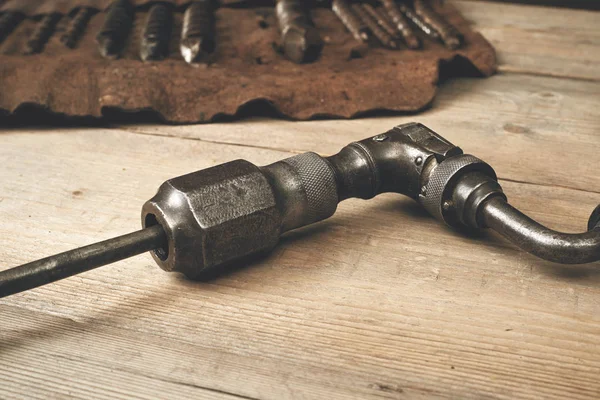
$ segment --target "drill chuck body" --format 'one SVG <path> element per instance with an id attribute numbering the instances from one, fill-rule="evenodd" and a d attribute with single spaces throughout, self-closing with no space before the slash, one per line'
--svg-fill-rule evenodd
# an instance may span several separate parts
<path id="1" fill-rule="evenodd" d="M 142 207 L 142 226 L 162 225 L 167 237 L 167 245 L 154 251 L 153 257 L 164 270 L 182 272 L 189 277 L 197 278 L 207 272 L 255 254 L 267 251 L 274 247 L 282 233 L 323 220 L 334 214 L 340 201 L 350 198 L 369 199 L 381 193 L 392 192 L 406 195 L 420 202 L 435 216 L 451 224 L 461 223 L 465 218 L 458 218 L 443 205 L 453 196 L 452 189 L 458 176 L 467 171 L 478 171 L 485 181 L 495 182 L 496 177 L 491 167 L 472 156 L 463 156 L 463 151 L 421 124 L 412 123 L 399 126 L 383 134 L 350 144 L 334 155 L 326 158 L 311 152 L 297 155 L 260 168 L 245 160 L 237 160 L 169 180 L 160 187 L 156 195 Z"/>

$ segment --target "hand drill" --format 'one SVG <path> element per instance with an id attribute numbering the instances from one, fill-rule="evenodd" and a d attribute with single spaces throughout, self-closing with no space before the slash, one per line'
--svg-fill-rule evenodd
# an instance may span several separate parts
<path id="1" fill-rule="evenodd" d="M 163 270 L 180 272 L 192 279 L 198 279 L 273 248 L 284 232 L 317 222 L 333 215 L 339 202 L 349 198 L 369 199 L 381 193 L 392 192 L 409 196 L 421 204 L 431 215 L 453 227 L 472 229 L 492 228 L 525 250 L 543 259 L 566 264 L 586 263 L 600 260 L 600 205 L 592 212 L 586 233 L 569 234 L 553 231 L 539 224 L 509 205 L 492 168 L 480 159 L 464 154 L 462 150 L 421 124 L 411 123 L 398 126 L 385 133 L 350 144 L 333 156 L 323 157 L 311 152 L 297 155 L 261 168 L 245 160 L 237 160 L 169 180 L 162 184 L 155 196 L 142 206 L 142 230 L 126 235 L 63 253 L 0 272 L 0 298 L 48 283 L 147 251 L 152 251 L 152 256 Z"/>

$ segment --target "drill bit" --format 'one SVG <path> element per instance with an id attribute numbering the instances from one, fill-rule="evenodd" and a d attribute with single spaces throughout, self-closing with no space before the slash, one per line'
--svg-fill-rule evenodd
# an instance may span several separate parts
<path id="1" fill-rule="evenodd" d="M 387 48 L 396 50 L 400 48 L 400 44 L 398 40 L 378 24 L 376 19 L 373 18 L 366 10 L 363 4 L 356 3 L 351 6 L 356 15 L 358 16 L 382 45 Z"/>
<path id="2" fill-rule="evenodd" d="M 448 48 L 453 50 L 459 47 L 462 43 L 462 36 L 456 29 L 456 28 L 449 23 L 441 16 L 432 9 L 430 4 L 423 0 L 414 0 L 414 7 L 416 14 L 420 16 L 423 20 L 425 22 L 438 32 L 443 42 Z"/>
<path id="3" fill-rule="evenodd" d="M 323 42 L 310 16 L 309 10 L 304 1 L 300 0 L 277 0 L 276 9 L 276 14 L 281 35 L 283 51 L 287 58 L 296 63 L 300 63 L 311 62 L 317 59 L 321 52 L 323 46 Z"/>
<path id="4" fill-rule="evenodd" d="M 45 14 L 37 24 L 32 34 L 28 40 L 25 46 L 24 54 L 29 55 L 40 53 L 49 39 L 52 35 L 61 16 L 59 13 Z"/>
<path id="5" fill-rule="evenodd" d="M 120 51 L 124 48 L 126 40 L 132 27 L 134 14 L 134 9 L 128 0 L 115 0 L 109 7 L 102 27 L 96 38 L 98 45 L 99 52 L 103 57 L 111 59 L 118 58 Z"/>
<path id="6" fill-rule="evenodd" d="M 401 34 L 406 45 L 411 49 L 419 49 L 421 46 L 421 41 L 415 33 L 412 28 L 409 24 L 407 20 L 397 6 L 394 0 L 382 0 L 383 6 L 389 17 L 390 17 L 396 28 Z"/>
<path id="7" fill-rule="evenodd" d="M 66 46 L 72 49 L 75 45 L 83 33 L 92 16 L 96 13 L 95 9 L 88 7 L 80 7 L 70 21 L 66 31 L 60 38 L 60 41 Z"/>
<path id="8" fill-rule="evenodd" d="M 180 52 L 185 61 L 189 64 L 196 63 L 203 59 L 215 50 L 216 45 L 215 34 L 215 6 L 212 0 L 199 0 L 191 3 L 185 10 L 180 43 Z"/>
<path id="9" fill-rule="evenodd" d="M 332 5 L 332 9 L 334 12 L 344 25 L 357 41 L 362 42 L 366 42 L 370 40 L 372 33 L 366 25 L 353 11 L 345 0 L 333 0 Z"/>
<path id="10" fill-rule="evenodd" d="M 6 11 L 0 15 L 0 43 L 2 43 L 19 24 L 25 17 L 23 13 L 11 11 Z"/>
<path id="11" fill-rule="evenodd" d="M 397 4 L 398 8 L 409 20 L 429 37 L 435 40 L 440 40 L 440 34 L 430 25 L 426 22 L 418 15 L 404 3 Z"/>
<path id="12" fill-rule="evenodd" d="M 164 246 L 166 239 L 164 231 L 158 224 L 132 233 L 55 255 L 0 272 L 0 298 L 16 293 L 27 290 L 53 282 L 111 263 Z"/>
<path id="13" fill-rule="evenodd" d="M 160 60 L 164 58 L 168 55 L 168 48 L 172 30 L 173 19 L 171 6 L 163 3 L 153 5 L 148 14 L 141 39 L 140 50 L 140 58 L 144 61 Z"/>
<path id="14" fill-rule="evenodd" d="M 389 34 L 395 38 L 399 37 L 398 36 L 398 32 L 394 25 L 390 21 L 387 17 L 381 14 L 370 4 L 366 3 L 361 3 L 364 10 L 370 17 L 376 21 L 378 25 L 382 28 Z"/>

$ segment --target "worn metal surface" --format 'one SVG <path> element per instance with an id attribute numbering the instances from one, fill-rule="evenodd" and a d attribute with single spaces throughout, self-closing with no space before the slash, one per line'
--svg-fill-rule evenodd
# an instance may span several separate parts
<path id="1" fill-rule="evenodd" d="M 163 270 L 181 272 L 191 278 L 202 278 L 207 272 L 213 274 L 273 248 L 283 232 L 317 222 L 333 215 L 339 202 L 349 198 L 369 199 L 381 193 L 391 192 L 406 195 L 417 201 L 432 215 L 453 227 L 473 229 L 488 228 L 494 229 L 525 250 L 547 260 L 563 263 L 585 263 L 600 260 L 600 206 L 591 214 L 588 233 L 567 234 L 554 231 L 542 226 L 509 205 L 492 168 L 474 156 L 463 154 L 462 150 L 422 124 L 408 123 L 394 128 L 382 134 L 349 144 L 334 155 L 324 158 L 315 153 L 305 153 L 262 167 L 243 160 L 237 160 L 168 180 L 142 208 L 142 231 L 35 262 L 0 273 L 0 294 L 8 295 L 152 249 L 153 257 Z"/>
<path id="2" fill-rule="evenodd" d="M 380 42 L 382 46 L 387 48 L 396 50 L 400 48 L 400 42 L 395 36 L 391 34 L 379 24 L 375 18 L 368 12 L 363 4 L 352 4 L 352 9 L 358 17 L 362 20 L 372 33 L 375 38 Z"/>
<path id="3" fill-rule="evenodd" d="M 429 37 L 436 40 L 440 39 L 440 34 L 427 22 L 422 19 L 413 9 L 409 8 L 406 4 L 402 3 L 396 3 L 399 9 L 409 20 Z"/>
<path id="4" fill-rule="evenodd" d="M 33 54 L 40 53 L 43 49 L 45 45 L 54 32 L 58 21 L 63 17 L 57 13 L 53 13 L 44 16 L 39 22 L 25 46 L 24 54 Z"/>
<path id="5" fill-rule="evenodd" d="M 180 43 L 180 51 L 182 56 L 188 64 L 200 62 L 215 50 L 216 45 L 215 22 L 215 5 L 213 0 L 199 0 L 191 3 L 185 10 Z"/>
<path id="6" fill-rule="evenodd" d="M 1 14 L 0 17 L 0 43 L 2 43 L 7 36 L 14 30 L 25 17 L 22 13 L 9 11 Z"/>
<path id="7" fill-rule="evenodd" d="M 417 49 L 421 47 L 421 40 L 416 34 L 406 18 L 402 13 L 394 0 L 383 0 L 382 3 L 385 11 L 395 26 L 395 27 L 401 34 L 407 46 L 411 49 Z"/>
<path id="8" fill-rule="evenodd" d="M 389 20 L 387 16 L 381 13 L 370 4 L 368 3 L 361 3 L 362 7 L 367 14 L 376 21 L 378 25 L 382 28 L 389 34 L 394 37 L 398 37 L 399 33 L 393 23 Z"/>
<path id="9" fill-rule="evenodd" d="M 157 247 L 164 246 L 165 236 L 163 229 L 158 226 L 149 228 L 69 251 L 58 254 L 14 268 L 0 272 L 0 298 L 19 292 L 30 289 L 49 283 L 111 263 L 149 251 Z"/>
<path id="10" fill-rule="evenodd" d="M 104 23 L 100 31 L 96 37 L 100 54 L 104 57 L 109 59 L 118 58 L 126 43 L 126 40 L 131 30 L 134 16 L 134 10 L 132 4 L 127 0 L 115 0 L 110 6 L 106 14 Z"/>
<path id="11" fill-rule="evenodd" d="M 422 18 L 424 22 L 431 26 L 434 30 L 438 32 L 441 39 L 448 48 L 454 49 L 459 48 L 462 43 L 463 39 L 459 32 L 448 22 L 441 16 L 433 10 L 428 2 L 421 0 L 415 0 L 414 3 L 415 12 Z"/>
<path id="12" fill-rule="evenodd" d="M 600 229 L 600 205 L 598 205 L 592 213 L 589 219 L 588 224 L 588 230 L 596 229 Z"/>
<path id="13" fill-rule="evenodd" d="M 600 229 L 596 228 L 584 233 L 573 234 L 558 232 L 548 228 L 536 222 L 513 207 L 501 198 L 493 198 L 483 204 L 481 211 L 482 219 L 486 226 L 493 229 L 524 250 L 544 259 L 555 262 L 567 264 L 577 264 L 593 262 L 600 259 Z"/>
<path id="14" fill-rule="evenodd" d="M 353 11 L 348 3 L 344 0 L 333 0 L 332 5 L 332 9 L 333 11 L 344 25 L 357 41 L 362 42 L 367 42 L 370 38 L 372 33 L 366 25 Z"/>
<path id="15" fill-rule="evenodd" d="M 169 180 L 162 185 L 155 196 L 143 205 L 142 212 L 142 222 L 145 227 L 160 224 L 165 230 L 168 240 L 167 248 L 154 252 L 153 257 L 163 270 L 181 272 L 192 278 L 197 277 L 206 270 L 224 265 L 232 261 L 248 255 L 270 249 L 277 243 L 281 225 L 281 219 L 273 190 L 267 179 L 257 166 L 244 160 L 237 160 Z"/>
<path id="16" fill-rule="evenodd" d="M 64 45 L 70 48 L 74 48 L 77 42 L 82 35 L 86 28 L 92 16 L 97 12 L 94 8 L 88 7 L 80 7 L 70 21 L 66 31 L 61 35 L 60 40 Z"/>
<path id="17" fill-rule="evenodd" d="M 152 61 L 164 59 L 168 54 L 170 37 L 172 32 L 173 20 L 172 9 L 170 5 L 160 3 L 152 6 L 148 14 L 142 34 L 140 45 L 140 58 L 144 61 Z"/>
<path id="18" fill-rule="evenodd" d="M 300 0 L 278 0 L 276 6 L 276 15 L 278 22 L 279 29 L 281 33 L 282 48 L 287 58 L 294 62 L 298 63 L 311 62 L 316 60 L 320 54 L 323 46 L 323 42 L 318 32 L 310 15 L 309 9 L 304 1 Z"/>

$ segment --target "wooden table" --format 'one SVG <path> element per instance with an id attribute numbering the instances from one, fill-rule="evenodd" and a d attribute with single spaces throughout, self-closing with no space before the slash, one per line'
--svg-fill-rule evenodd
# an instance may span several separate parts
<path id="1" fill-rule="evenodd" d="M 439 224 L 408 199 L 385 194 L 371 201 L 351 200 L 341 203 L 334 218 L 287 235 L 268 258 L 208 283 L 195 283 L 159 270 L 146 254 L 0 301 L 0 398 L 165 399 L 278 399 L 529 398 L 588 399 L 600 397 L 600 264 L 566 268 L 536 259 L 491 233 L 479 239 L 468 238 Z M 349 142 L 382 132 L 397 124 L 417 119 L 495 167 L 512 203 L 541 222 L 565 231 L 583 231 L 590 212 L 600 201 L 600 29 L 598 12 L 463 1 L 454 2 L 499 51 L 500 73 L 489 79 L 456 79 L 443 84 L 432 108 L 421 115 L 341 121 L 292 122 L 268 120 L 194 126 L 128 126 L 115 129 L 18 129 L 0 132 L 0 257 L 2 269 L 138 228 L 140 207 L 167 178 L 241 157 L 261 165 L 310 149 L 330 155 Z"/>

